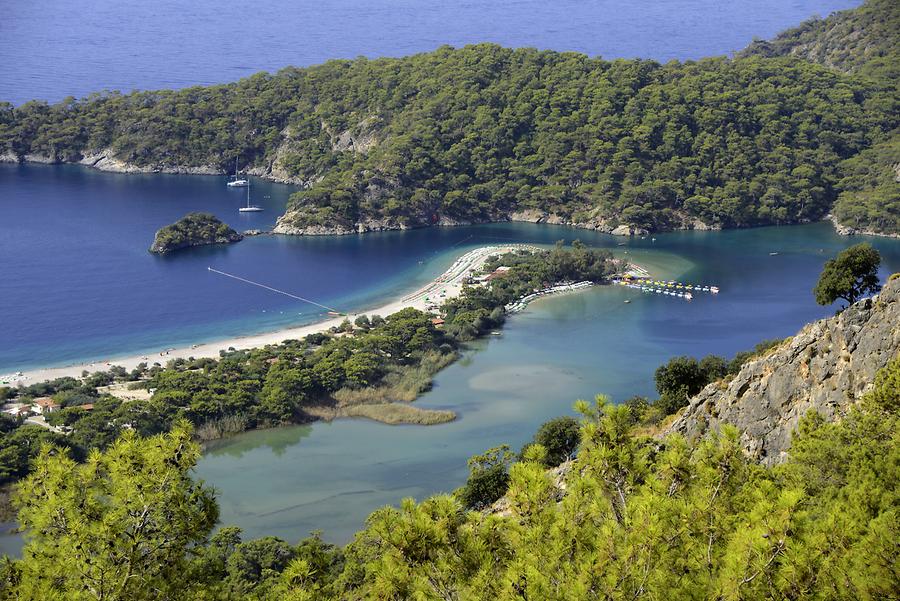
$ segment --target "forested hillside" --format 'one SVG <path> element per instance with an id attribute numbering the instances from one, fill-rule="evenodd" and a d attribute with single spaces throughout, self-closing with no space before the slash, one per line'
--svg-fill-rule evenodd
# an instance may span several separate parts
<path id="1" fill-rule="evenodd" d="M 833 14 L 825 19 L 814 19 L 781 34 L 771 41 L 756 41 L 738 56 L 795 56 L 857 76 L 873 93 L 869 109 L 896 115 L 900 110 L 900 3 L 893 0 L 870 0 L 858 8 Z M 845 161 L 840 167 L 843 178 L 838 185 L 840 192 L 834 211 L 841 230 L 850 233 L 854 231 L 900 234 L 900 133 L 895 129 L 878 138 L 873 147 Z"/>
<path id="2" fill-rule="evenodd" d="M 746 49 L 738 54 L 739 57 L 754 56 L 770 57 L 792 55 L 846 72 L 866 72 L 887 67 L 900 68 L 896 64 L 890 65 L 900 52 L 900 4 L 893 0 L 868 0 L 858 8 L 837 12 L 823 19 L 812 19 L 781 33 L 772 40 L 756 40 Z"/>
<path id="3" fill-rule="evenodd" d="M 717 58 L 685 63 L 632 60 L 605 61 L 574 53 L 507 49 L 485 44 L 394 59 L 332 61 L 320 66 L 257 75 L 233 84 L 172 91 L 103 94 L 50 106 L 37 102 L 0 108 L 0 154 L 8 160 L 80 161 L 105 168 L 229 171 L 237 158 L 244 169 L 309 187 L 295 195 L 279 231 L 301 233 L 349 232 L 361 229 L 503 219 L 523 210 L 606 230 L 623 223 L 649 229 L 791 223 L 821 218 L 830 211 L 839 194 L 858 185 L 859 175 L 847 179 L 841 163 L 886 140 L 899 123 L 895 95 L 881 79 L 846 74 L 793 57 Z M 892 3 L 876 2 L 865 6 L 864 14 L 880 15 L 861 24 L 875 39 L 894 28 Z M 849 56 L 875 60 L 867 52 L 851 47 Z"/>

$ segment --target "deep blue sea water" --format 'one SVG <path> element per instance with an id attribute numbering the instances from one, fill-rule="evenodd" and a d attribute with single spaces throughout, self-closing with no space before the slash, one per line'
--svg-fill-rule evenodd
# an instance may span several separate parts
<path id="1" fill-rule="evenodd" d="M 222 2 L 214 0 L 82 0 L 35 0 L 4 2 L 0 24 L 0 100 L 17 104 L 36 98 L 57 101 L 69 95 L 78 97 L 107 88 L 119 90 L 173 88 L 232 81 L 261 70 L 274 71 L 289 65 L 305 66 L 336 58 L 400 56 L 434 49 L 446 43 L 454 46 L 489 41 L 507 46 L 576 51 L 607 58 L 640 57 L 664 61 L 727 54 L 745 47 L 754 37 L 767 38 L 816 14 L 821 16 L 859 4 L 858 0 L 597 0 L 298 0 L 262 0 L 251 3 Z"/>

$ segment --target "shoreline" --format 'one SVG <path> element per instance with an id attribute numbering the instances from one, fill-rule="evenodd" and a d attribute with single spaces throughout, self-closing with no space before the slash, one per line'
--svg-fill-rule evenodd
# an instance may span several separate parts
<path id="1" fill-rule="evenodd" d="M 724 227 L 718 224 L 707 224 L 695 218 L 685 216 L 681 224 L 671 229 L 648 230 L 632 224 L 621 224 L 613 226 L 602 219 L 582 222 L 574 221 L 560 215 L 539 210 L 518 208 L 507 214 L 484 220 L 459 220 L 444 218 L 435 224 L 408 225 L 388 223 L 374 219 L 353 224 L 352 228 L 337 227 L 329 228 L 318 227 L 300 228 L 280 225 L 280 220 L 287 215 L 288 211 L 278 217 L 272 229 L 267 231 L 253 231 L 252 235 L 339 236 L 385 231 L 398 231 L 431 227 L 450 227 L 515 222 L 558 225 L 598 232 L 620 237 L 642 236 L 680 231 L 717 231 L 807 224 L 813 221 L 730 227 Z M 176 175 L 227 176 L 228 172 L 211 165 L 199 166 L 168 165 L 154 166 L 140 166 L 118 160 L 109 149 L 83 156 L 79 161 L 67 160 L 41 155 L 28 155 L 20 156 L 9 153 L 0 153 L 0 163 L 11 164 L 56 165 L 72 165 L 112 174 L 167 174 Z M 830 211 L 817 221 L 831 221 L 836 233 L 842 236 L 867 236 L 899 239 L 900 234 L 886 233 L 854 228 L 840 223 Z M 272 172 L 270 168 L 254 167 L 246 168 L 246 174 L 274 183 L 305 188 L 310 182 L 295 179 L 280 177 Z"/>
<path id="2" fill-rule="evenodd" d="M 26 386 L 62 377 L 80 377 L 83 371 L 93 372 L 109 370 L 112 366 L 120 366 L 132 371 L 140 362 L 165 364 L 170 360 L 181 358 L 219 358 L 221 351 L 231 349 L 242 350 L 280 343 L 288 339 L 298 339 L 310 334 L 324 332 L 348 319 L 352 322 L 355 316 L 380 314 L 385 317 L 404 308 L 413 308 L 429 313 L 428 307 L 459 295 L 466 279 L 473 273 L 480 269 L 490 256 L 521 249 L 538 249 L 538 245 L 513 243 L 478 247 L 459 256 L 450 267 L 435 279 L 414 291 L 379 306 L 317 321 L 309 324 L 284 328 L 278 330 L 211 341 L 188 346 L 174 347 L 151 353 L 127 355 L 92 362 L 37 368 L 4 375 L 5 386 Z"/>

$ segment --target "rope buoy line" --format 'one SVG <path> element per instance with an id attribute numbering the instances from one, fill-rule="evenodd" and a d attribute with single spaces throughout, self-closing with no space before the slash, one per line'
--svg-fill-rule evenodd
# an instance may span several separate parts
<path id="1" fill-rule="evenodd" d="M 250 280 L 222 271 L 215 269 L 211 267 L 207 267 L 208 271 L 215 273 L 252 285 L 274 292 L 287 296 L 294 299 L 314 305 L 335 313 L 342 313 L 336 309 L 311 300 L 306 298 L 289 293 L 266 285 L 261 283 Z"/>

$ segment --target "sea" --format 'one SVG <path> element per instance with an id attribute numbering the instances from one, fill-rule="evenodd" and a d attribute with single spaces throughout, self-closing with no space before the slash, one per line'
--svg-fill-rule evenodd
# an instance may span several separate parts
<path id="1" fill-rule="evenodd" d="M 573 51 L 609 59 L 641 57 L 665 62 L 731 54 L 757 38 L 767 38 L 814 15 L 822 16 L 860 4 L 858 0 L 609 0 L 327 0 L 260 0 L 249 4 L 211 0 L 82 0 L 29 1 L 4 2 L 0 25 L 0 100 L 18 104 L 34 99 L 56 102 L 69 96 L 82 97 L 103 90 L 179 88 L 232 81 L 263 70 L 273 72 L 290 65 L 306 66 L 334 59 L 407 55 L 434 50 L 440 46 L 492 42 L 506 46 Z"/>

